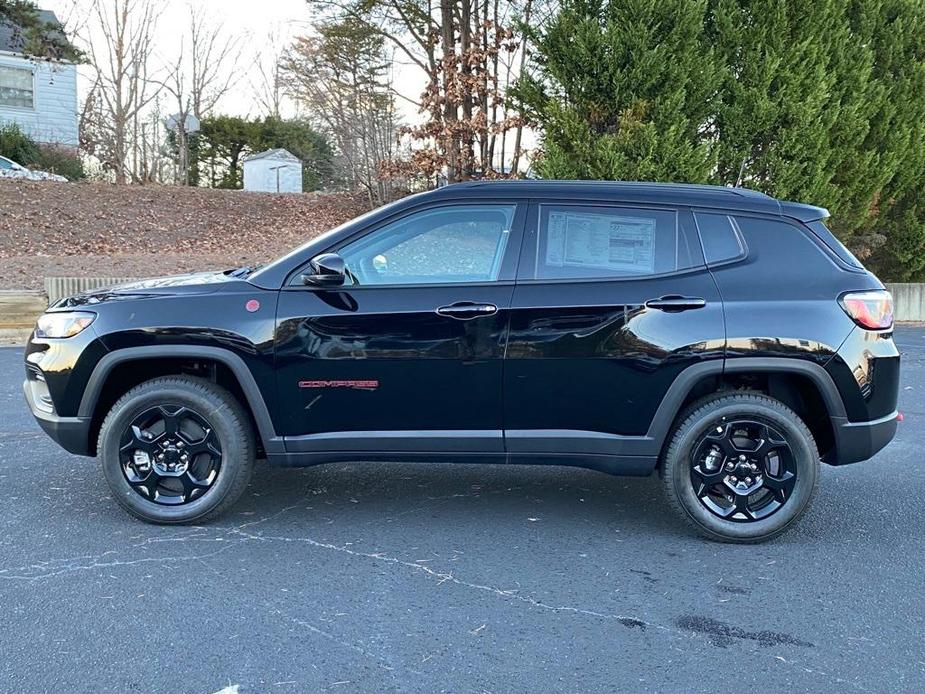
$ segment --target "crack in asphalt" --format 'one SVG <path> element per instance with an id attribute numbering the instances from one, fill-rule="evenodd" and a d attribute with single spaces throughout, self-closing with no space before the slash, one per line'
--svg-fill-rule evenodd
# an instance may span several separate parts
<path id="1" fill-rule="evenodd" d="M 231 549 L 253 543 L 303 544 L 318 549 L 338 552 L 354 558 L 370 560 L 404 568 L 433 580 L 437 586 L 447 583 L 549 612 L 571 614 L 615 622 L 630 630 L 645 632 L 650 629 L 674 637 L 708 639 L 715 646 L 725 647 L 733 643 L 751 642 L 765 647 L 775 645 L 810 648 L 813 644 L 783 633 L 764 631 L 749 631 L 708 617 L 687 615 L 679 618 L 671 626 L 644 620 L 634 616 L 606 612 L 569 605 L 557 605 L 522 594 L 515 590 L 461 579 L 451 572 L 437 570 L 420 563 L 404 560 L 383 552 L 364 552 L 309 537 L 258 534 L 249 531 L 303 505 L 299 504 L 285 507 L 271 515 L 235 526 L 195 526 L 185 533 L 163 537 L 150 537 L 129 546 L 125 550 L 134 550 L 155 544 L 181 542 L 223 543 L 218 549 L 201 554 L 175 555 L 124 560 L 100 561 L 105 557 L 120 553 L 113 549 L 98 555 L 87 555 L 59 560 L 50 560 L 17 567 L 0 568 L 0 580 L 26 583 L 52 579 L 69 573 L 150 563 L 176 563 L 198 561 L 217 574 L 223 575 L 206 561 Z M 388 659 L 350 641 L 346 641 L 308 621 L 288 614 L 278 605 L 264 598 L 262 602 L 272 612 L 313 633 L 369 659 L 394 676 L 396 669 Z M 803 669 L 862 691 L 868 691 L 856 682 L 852 682 L 823 671 Z M 803 667 L 796 663 L 774 655 L 779 662 L 795 667 Z M 421 675 L 419 671 L 403 665 L 401 670 Z"/>

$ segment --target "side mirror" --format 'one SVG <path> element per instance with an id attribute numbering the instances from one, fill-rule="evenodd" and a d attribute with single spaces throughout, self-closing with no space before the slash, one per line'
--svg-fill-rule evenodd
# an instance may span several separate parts
<path id="1" fill-rule="evenodd" d="M 303 284 L 318 286 L 340 286 L 344 284 L 346 279 L 346 267 L 344 259 L 336 253 L 324 253 L 310 260 L 311 274 L 303 274 L 301 277 Z"/>

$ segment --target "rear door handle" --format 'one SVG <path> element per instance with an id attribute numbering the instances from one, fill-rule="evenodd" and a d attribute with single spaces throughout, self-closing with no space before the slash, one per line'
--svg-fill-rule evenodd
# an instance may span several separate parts
<path id="1" fill-rule="evenodd" d="M 687 297 L 676 295 L 670 295 L 646 301 L 644 305 L 648 308 L 660 310 L 666 312 L 680 312 L 690 310 L 704 308 L 707 302 L 702 298 L 692 297 Z"/>
<path id="2" fill-rule="evenodd" d="M 459 302 L 447 306 L 443 306 L 436 309 L 437 314 L 459 320 L 469 320 L 485 316 L 495 315 L 498 311 L 498 306 L 491 304 L 486 304 L 470 302 Z"/>

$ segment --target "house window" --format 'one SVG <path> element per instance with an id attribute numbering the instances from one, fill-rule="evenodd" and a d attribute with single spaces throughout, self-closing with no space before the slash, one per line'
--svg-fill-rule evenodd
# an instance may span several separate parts
<path id="1" fill-rule="evenodd" d="M 33 72 L 29 69 L 0 65 L 0 107 L 9 107 L 34 109 L 34 87 Z"/>

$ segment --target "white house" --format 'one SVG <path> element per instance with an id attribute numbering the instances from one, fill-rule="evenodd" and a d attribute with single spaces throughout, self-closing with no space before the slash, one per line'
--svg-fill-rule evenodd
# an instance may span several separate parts
<path id="1" fill-rule="evenodd" d="M 252 155 L 243 161 L 243 175 L 244 189 L 248 191 L 283 193 L 303 193 L 302 168 L 302 162 L 296 157 L 285 149 L 274 149 Z"/>
<path id="2" fill-rule="evenodd" d="M 76 149 L 78 145 L 78 116 L 76 66 L 70 63 L 54 62 L 27 58 L 22 55 L 22 34 L 9 25 L 0 23 L 0 124 L 15 123 L 27 134 L 40 143 L 58 145 Z M 60 26 L 60 22 L 51 11 L 39 11 L 41 20 Z"/>

